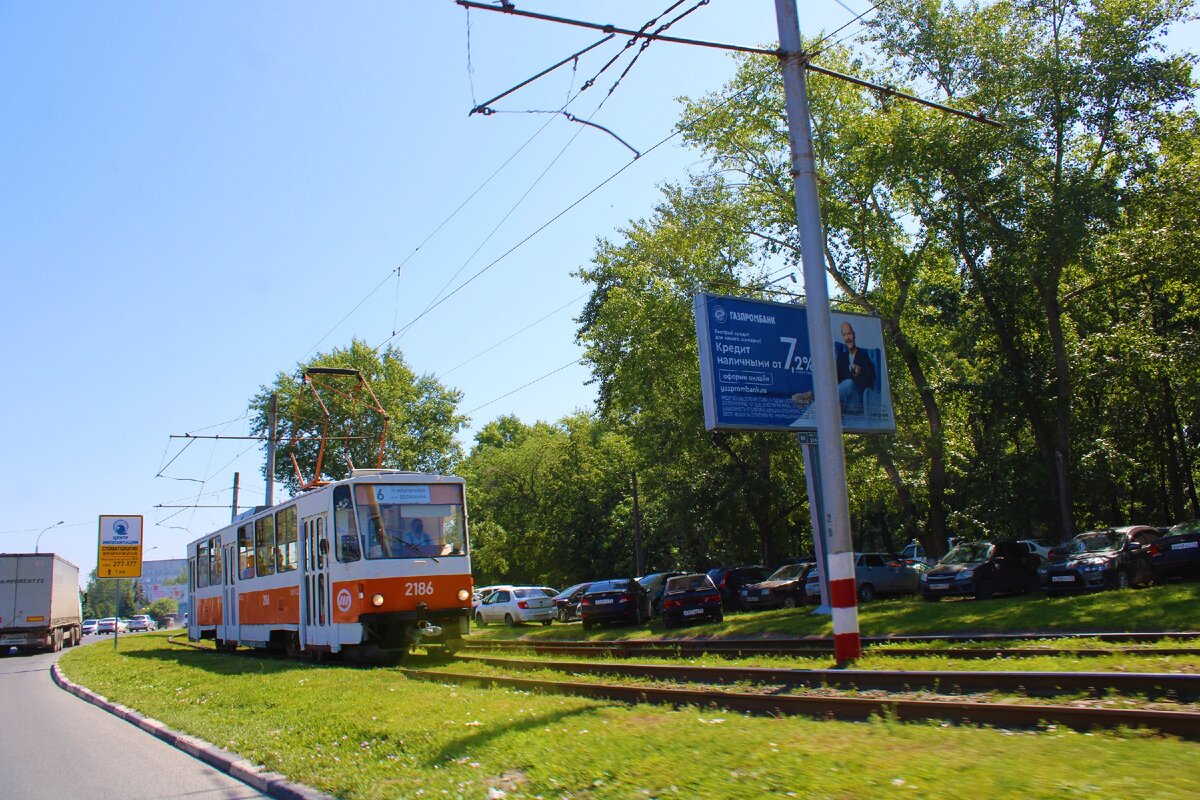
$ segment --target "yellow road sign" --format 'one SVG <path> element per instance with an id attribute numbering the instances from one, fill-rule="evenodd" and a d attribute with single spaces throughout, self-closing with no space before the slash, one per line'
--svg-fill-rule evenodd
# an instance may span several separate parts
<path id="1" fill-rule="evenodd" d="M 143 516 L 139 515 L 100 515 L 99 523 L 97 577 L 104 578 L 141 577 Z"/>

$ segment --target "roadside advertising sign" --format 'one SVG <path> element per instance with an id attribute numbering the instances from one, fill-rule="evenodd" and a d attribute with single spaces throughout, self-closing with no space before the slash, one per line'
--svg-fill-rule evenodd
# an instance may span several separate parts
<path id="1" fill-rule="evenodd" d="M 805 306 L 701 293 L 694 297 L 695 322 L 698 336 L 705 428 L 799 432 L 816 430 L 813 389 L 812 359 Z M 894 433 L 895 427 L 880 319 L 867 315 L 833 312 L 831 316 L 835 341 L 828 343 L 835 358 L 843 430 L 847 433 Z"/>
<path id="2" fill-rule="evenodd" d="M 101 578 L 118 578 L 131 577 L 136 578 L 141 576 L 143 519 L 142 515 L 100 515 L 99 520 L 99 534 L 97 576 Z"/>

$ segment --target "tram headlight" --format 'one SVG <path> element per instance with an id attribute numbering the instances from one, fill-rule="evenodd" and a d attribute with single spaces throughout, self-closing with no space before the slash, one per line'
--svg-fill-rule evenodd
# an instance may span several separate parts
<path id="1" fill-rule="evenodd" d="M 371 602 L 373 606 L 378 607 L 382 606 L 384 602 L 384 595 L 377 593 L 371 596 Z"/>
<path id="2" fill-rule="evenodd" d="M 472 594 L 468 590 L 464 589 L 460 589 L 457 593 L 457 597 L 460 602 L 467 602 Z"/>

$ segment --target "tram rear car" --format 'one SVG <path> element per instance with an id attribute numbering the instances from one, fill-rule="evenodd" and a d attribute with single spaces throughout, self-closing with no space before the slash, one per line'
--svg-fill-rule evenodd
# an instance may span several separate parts
<path id="1" fill-rule="evenodd" d="M 351 478 L 323 485 L 276 506 L 242 514 L 231 525 L 189 544 L 189 639 L 215 639 L 220 647 L 248 646 L 301 654 L 402 652 L 416 646 L 457 650 L 469 625 L 472 583 L 466 522 L 464 482 L 456 477 L 381 470 L 356 470 Z"/>

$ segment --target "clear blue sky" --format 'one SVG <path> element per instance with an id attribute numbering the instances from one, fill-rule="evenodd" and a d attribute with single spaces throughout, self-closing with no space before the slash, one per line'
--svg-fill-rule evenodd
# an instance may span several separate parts
<path id="1" fill-rule="evenodd" d="M 42 550 L 60 553 L 87 572 L 94 568 L 98 514 L 144 514 L 148 558 L 183 557 L 185 543 L 227 522 L 227 509 L 165 510 L 159 504 L 229 505 L 233 472 L 240 470 L 244 504 L 262 501 L 261 451 L 250 442 L 195 442 L 182 454 L 171 433 L 247 434 L 246 403 L 259 388 L 316 351 L 346 345 L 353 336 L 378 345 L 423 312 L 447 288 L 458 287 L 629 161 L 631 153 L 613 137 L 540 113 L 467 116 L 468 109 L 601 37 L 596 32 L 460 9 L 449 0 L 385 2 L 9 3 L 0 1 L 0 235 L 5 387 L 0 403 L 7 471 L 1 489 L 0 552 L 31 552 L 43 527 Z M 485 271 L 395 339 L 413 368 L 462 390 L 474 428 L 502 414 L 552 421 L 594 402 L 586 371 L 577 364 L 520 389 L 579 358 L 574 321 L 587 289 L 571 274 L 590 259 L 597 239 L 650 212 L 663 182 L 681 180 L 700 157 L 672 143 L 646 156 L 532 240 Z M 717 90 L 733 73 L 727 53 L 656 43 L 593 118 L 643 152 L 670 133 L 680 109 L 674 98 Z M 678 36 L 769 47 L 776 39 L 773 0 L 714 0 L 671 29 Z M 554 109 L 624 43 L 621 36 L 573 72 L 566 67 L 497 106 L 506 110 Z M 520 8 L 636 28 L 669 3 L 528 1 Z M 836 29 L 870 6 L 865 0 L 799 3 L 805 35 Z M 587 119 L 619 71 L 619 65 L 570 108 Z M 515 153 L 519 153 L 455 217 L 449 215 Z M 462 367 L 458 365 L 536 322 L 530 328 Z"/>

